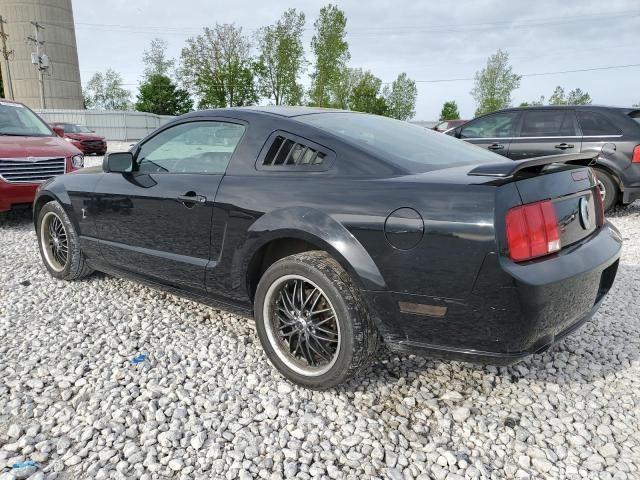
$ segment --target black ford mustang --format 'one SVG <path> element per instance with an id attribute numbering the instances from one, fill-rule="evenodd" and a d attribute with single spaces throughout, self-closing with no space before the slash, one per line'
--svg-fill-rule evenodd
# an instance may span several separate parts
<path id="1" fill-rule="evenodd" d="M 48 270 L 57 278 L 75 280 L 96 270 L 132 277 L 208 303 L 253 311 L 258 334 L 269 359 L 281 373 L 296 383 L 313 388 L 332 387 L 355 375 L 369 361 L 381 339 L 390 349 L 507 365 L 548 347 L 591 317 L 614 281 L 621 247 L 619 232 L 604 220 L 601 197 L 586 154 L 564 155 L 514 162 L 450 137 L 388 118 L 334 110 L 274 107 L 201 111 L 182 116 L 152 133 L 129 152 L 109 154 L 101 168 L 89 168 L 50 180 L 40 188 L 33 208 L 41 254 Z"/>

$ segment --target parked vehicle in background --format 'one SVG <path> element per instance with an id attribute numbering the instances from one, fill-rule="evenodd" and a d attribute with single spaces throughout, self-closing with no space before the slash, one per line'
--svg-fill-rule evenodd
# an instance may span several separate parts
<path id="1" fill-rule="evenodd" d="M 243 309 L 254 314 L 257 333 L 268 358 L 285 377 L 308 388 L 329 388 L 356 376 L 374 355 L 380 338 L 393 351 L 420 353 L 497 364 L 510 364 L 541 350 L 574 331 L 594 314 L 615 279 L 622 241 L 618 232 L 605 220 L 597 184 L 591 169 L 592 154 L 563 155 L 515 162 L 407 122 L 361 113 L 298 107 L 259 107 L 199 111 L 184 115 L 157 130 L 127 152 L 108 154 L 101 165 L 48 181 L 39 191 L 34 206 L 34 218 L 42 260 L 53 277 L 74 281 L 97 270 L 138 279 L 206 303 Z"/>
<path id="2" fill-rule="evenodd" d="M 448 120 L 442 121 L 435 125 L 432 129 L 440 132 L 445 132 L 450 129 L 455 128 L 464 124 L 468 121 L 466 120 L 459 119 L 455 120 Z"/>
<path id="3" fill-rule="evenodd" d="M 593 167 L 603 195 L 605 210 L 608 211 L 617 204 L 628 204 L 640 198 L 640 109 L 596 106 L 555 106 L 529 107 L 506 109 L 480 117 L 452 130 L 448 134 L 485 148 L 514 160 L 520 160 L 559 153 L 600 152 Z"/>
<path id="4" fill-rule="evenodd" d="M 39 117 L 31 110 L 21 103 L 0 99 L 0 212 L 7 211 L 16 206 L 29 205 L 33 202 L 36 190 L 42 182 L 51 178 L 83 167 L 84 163 L 83 154 L 75 147 L 61 138 Z"/>
<path id="5" fill-rule="evenodd" d="M 60 122 L 50 124 L 54 131 L 60 136 L 75 146 L 85 154 L 90 154 L 105 155 L 107 151 L 107 143 L 105 137 L 97 134 L 92 130 L 87 127 L 76 124 Z"/>

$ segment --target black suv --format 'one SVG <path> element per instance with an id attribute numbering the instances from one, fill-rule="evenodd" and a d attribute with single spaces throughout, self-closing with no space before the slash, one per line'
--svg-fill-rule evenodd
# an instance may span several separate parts
<path id="1" fill-rule="evenodd" d="M 640 109 L 596 106 L 553 106 L 514 108 L 502 110 L 479 117 L 445 133 L 491 150 L 514 160 L 564 153 L 599 151 L 597 163 L 594 167 L 603 196 L 605 210 L 609 210 L 618 203 L 627 204 L 640 198 Z"/>

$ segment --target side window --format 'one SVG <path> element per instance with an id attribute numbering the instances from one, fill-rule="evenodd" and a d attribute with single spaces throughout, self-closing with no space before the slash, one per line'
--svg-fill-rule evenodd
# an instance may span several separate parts
<path id="1" fill-rule="evenodd" d="M 514 127 L 519 114 L 518 112 L 502 112 L 483 117 L 465 124 L 461 130 L 460 138 L 504 138 L 513 136 Z"/>
<path id="2" fill-rule="evenodd" d="M 245 130 L 244 126 L 237 124 L 218 121 L 199 121 L 180 124 L 172 127 L 155 136 L 141 146 L 136 158 L 137 170 L 141 172 L 152 173 L 188 173 L 223 174 Z"/>
<path id="3" fill-rule="evenodd" d="M 597 112 L 589 111 L 578 111 L 577 114 L 581 129 L 583 135 L 588 136 L 611 135 L 617 135 L 621 133 L 607 118 Z"/>
<path id="4" fill-rule="evenodd" d="M 554 137 L 577 136 L 574 119 L 574 114 L 572 110 L 532 110 L 530 111 L 525 111 L 521 130 L 520 137 Z"/>
<path id="5" fill-rule="evenodd" d="M 270 136 L 262 150 L 256 163 L 256 168 L 260 170 L 317 171 L 324 171 L 329 169 L 335 157 L 334 153 L 330 150 L 306 139 L 286 132 L 277 131 Z"/>

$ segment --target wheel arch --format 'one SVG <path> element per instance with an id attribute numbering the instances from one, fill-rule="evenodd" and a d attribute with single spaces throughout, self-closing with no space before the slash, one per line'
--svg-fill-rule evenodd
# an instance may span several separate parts
<path id="1" fill-rule="evenodd" d="M 283 209 L 266 214 L 250 227 L 248 234 L 251 239 L 248 243 L 243 270 L 249 299 L 253 300 L 256 286 L 262 274 L 271 265 L 281 258 L 306 251 L 319 250 L 327 252 L 349 273 L 358 288 L 366 290 L 386 290 L 386 285 L 382 276 L 374 261 L 359 241 L 340 223 L 325 213 L 317 210 L 304 207 L 295 207 L 290 209 Z"/>

